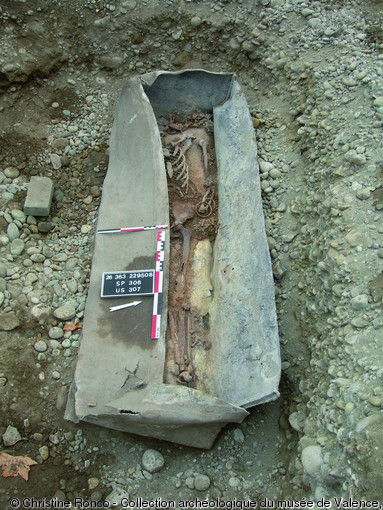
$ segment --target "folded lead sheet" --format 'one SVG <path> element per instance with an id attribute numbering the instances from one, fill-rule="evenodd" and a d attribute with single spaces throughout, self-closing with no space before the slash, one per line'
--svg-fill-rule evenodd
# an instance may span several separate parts
<path id="1" fill-rule="evenodd" d="M 165 254 L 161 333 L 158 340 L 151 340 L 152 296 L 142 296 L 140 305 L 122 309 L 111 314 L 108 308 L 122 304 L 119 298 L 103 299 L 99 296 L 103 272 L 136 271 L 155 267 L 156 231 L 96 235 L 90 282 L 83 327 L 83 336 L 65 415 L 66 419 L 94 423 L 102 426 L 201 448 L 210 448 L 221 428 L 228 422 L 240 423 L 246 416 L 248 407 L 277 399 L 280 374 L 280 357 L 272 272 L 264 226 L 257 158 L 255 135 L 245 98 L 234 75 L 229 73 L 213 73 L 201 70 L 187 70 L 174 73 L 161 71 L 135 77 L 128 82 L 119 99 L 110 141 L 110 161 L 103 188 L 98 223 L 99 230 L 136 225 L 169 225 L 169 200 L 167 176 L 179 169 L 174 162 L 181 161 L 181 150 L 186 157 L 182 172 L 190 169 L 191 181 L 179 181 L 179 196 L 170 206 L 174 218 L 178 207 L 182 220 L 175 222 L 174 231 L 191 251 L 190 268 L 179 270 L 176 283 L 170 281 L 170 288 L 191 288 L 190 302 L 176 308 L 174 294 L 169 294 L 169 324 L 167 324 L 170 250 L 168 230 Z M 167 148 L 171 148 L 173 168 L 166 167 L 159 127 L 165 116 L 172 116 L 174 112 L 195 118 L 194 111 L 213 116 L 215 152 L 207 156 L 206 147 L 209 142 L 207 131 L 183 125 L 176 140 L 187 139 L 179 150 L 171 136 Z M 185 197 L 198 195 L 198 181 L 192 182 L 195 157 L 216 162 L 216 185 L 200 184 L 206 193 L 202 200 L 195 199 L 191 207 L 186 206 Z M 215 239 L 198 239 L 184 227 L 197 210 L 201 226 L 214 209 L 217 216 Z M 182 279 L 189 272 L 193 277 L 187 286 Z M 175 342 L 189 337 L 189 343 Z M 185 358 L 190 365 L 180 365 Z M 186 183 L 191 191 L 185 193 Z"/>

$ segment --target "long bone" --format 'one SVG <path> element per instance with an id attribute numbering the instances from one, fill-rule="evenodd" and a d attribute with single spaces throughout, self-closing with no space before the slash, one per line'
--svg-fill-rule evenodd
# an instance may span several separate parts
<path id="1" fill-rule="evenodd" d="M 213 181 L 210 175 L 208 168 L 208 160 L 207 145 L 206 141 L 203 139 L 199 141 L 199 146 L 201 147 L 203 154 L 204 171 L 205 179 L 204 183 L 205 187 L 210 187 L 213 183 Z"/>
<path id="2" fill-rule="evenodd" d="M 176 277 L 176 281 L 179 281 L 180 274 L 182 274 L 182 282 L 179 283 L 180 287 L 179 291 L 182 291 L 187 269 L 187 264 L 189 257 L 190 253 L 191 231 L 184 227 L 183 225 L 186 221 L 194 216 L 194 210 L 186 203 L 177 201 L 173 205 L 173 209 L 174 223 L 173 228 L 181 233 L 183 240 L 183 246 L 181 259 L 178 271 Z"/>
<path id="3" fill-rule="evenodd" d="M 186 142 L 182 147 L 182 150 L 185 155 L 186 152 L 190 147 L 192 143 L 196 136 L 184 134 L 179 138 L 174 139 L 169 143 L 174 147 L 181 144 L 181 143 Z"/>
<path id="4" fill-rule="evenodd" d="M 183 281 L 185 279 L 187 268 L 187 264 L 189 257 L 190 251 L 191 231 L 182 225 L 182 224 L 177 226 L 177 229 L 181 232 L 183 239 L 183 244 L 182 255 L 177 277 L 182 273 L 183 277 Z"/>
<path id="5" fill-rule="evenodd" d="M 179 341 L 178 336 L 176 332 L 176 328 L 174 316 L 169 311 L 169 321 L 170 333 L 172 341 L 173 341 L 174 347 L 175 362 L 180 366 L 184 364 L 183 354 L 182 353 L 179 345 Z"/>

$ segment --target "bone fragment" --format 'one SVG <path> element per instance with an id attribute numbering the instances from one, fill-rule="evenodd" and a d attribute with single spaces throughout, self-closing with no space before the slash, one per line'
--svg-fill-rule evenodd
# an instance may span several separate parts
<path id="1" fill-rule="evenodd" d="M 189 219 L 193 217 L 195 213 L 194 212 L 193 208 L 188 204 L 184 202 L 178 201 L 177 201 L 173 203 L 173 213 L 175 224 L 175 225 L 179 225 L 183 224 Z"/>
<path id="2" fill-rule="evenodd" d="M 183 237 L 183 248 L 181 261 L 180 265 L 179 274 L 181 271 L 185 277 L 186 274 L 187 266 L 188 258 L 189 260 L 190 248 L 191 234 L 190 230 L 189 230 L 182 225 L 179 225 L 178 228 L 180 231 Z"/>
<path id="3" fill-rule="evenodd" d="M 190 146 L 192 142 L 193 139 L 195 139 L 195 136 L 191 136 L 186 134 L 184 134 L 179 137 L 173 138 L 174 139 L 170 141 L 170 144 L 174 147 L 186 141 L 190 140 L 190 142 L 188 145 L 188 146 L 184 152 L 183 150 L 184 154 Z"/>
<path id="4" fill-rule="evenodd" d="M 185 346 L 186 342 L 185 329 L 185 311 L 181 310 L 179 314 L 179 319 L 180 319 L 179 323 L 180 343 L 180 349 L 183 360 L 183 365 L 185 362 Z"/>
<path id="5" fill-rule="evenodd" d="M 178 365 L 183 365 L 184 363 L 183 356 L 182 356 L 178 341 L 178 338 L 176 333 L 176 329 L 175 320 L 172 314 L 169 311 L 169 323 L 170 333 L 174 346 L 174 348 L 175 360 Z"/>

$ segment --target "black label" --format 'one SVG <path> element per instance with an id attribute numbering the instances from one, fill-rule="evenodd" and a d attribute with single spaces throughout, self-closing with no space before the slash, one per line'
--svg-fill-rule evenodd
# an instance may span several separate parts
<path id="1" fill-rule="evenodd" d="M 104 272 L 102 278 L 101 297 L 108 298 L 142 295 L 149 295 L 154 294 L 154 283 L 155 269 L 150 270 L 129 271 L 111 272 Z"/>

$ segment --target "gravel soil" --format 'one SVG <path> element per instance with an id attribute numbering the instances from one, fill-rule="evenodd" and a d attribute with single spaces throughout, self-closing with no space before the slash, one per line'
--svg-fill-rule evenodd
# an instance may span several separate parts
<path id="1" fill-rule="evenodd" d="M 28 482 L 18 477 L 0 478 L 0 506 L 7 509 L 10 497 L 55 500 L 119 501 L 123 498 L 206 499 L 268 501 L 271 509 L 277 500 L 329 500 L 336 498 L 383 501 L 382 451 L 383 447 L 383 222 L 383 2 L 376 0 L 183 0 L 12 0 L 0 2 L 0 422 L 1 452 L 33 458 L 38 464 L 31 466 Z M 62 419 L 81 338 L 81 329 L 65 330 L 65 325 L 83 322 L 98 207 L 108 162 L 108 143 L 116 99 L 128 76 L 160 69 L 172 70 L 185 68 L 236 72 L 246 95 L 256 131 L 267 233 L 273 263 L 283 365 L 280 401 L 255 408 L 241 426 L 227 426 L 208 453 Z M 30 176 L 48 176 L 55 183 L 54 197 L 49 218 L 25 216 L 23 208 Z"/>

